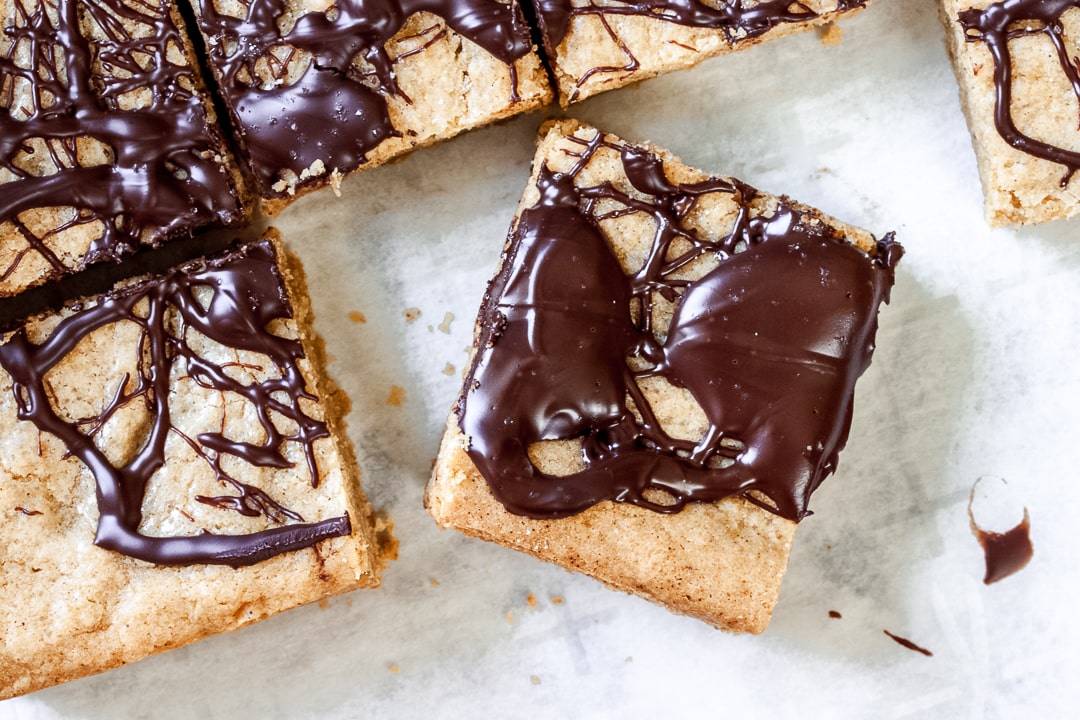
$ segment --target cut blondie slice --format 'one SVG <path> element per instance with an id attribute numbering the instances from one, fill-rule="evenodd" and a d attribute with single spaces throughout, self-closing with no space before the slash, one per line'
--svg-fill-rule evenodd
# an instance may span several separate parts
<path id="1" fill-rule="evenodd" d="M 207 45 L 210 65 L 233 120 L 235 132 L 268 214 L 276 214 L 300 192 L 339 182 L 342 176 L 358 169 L 376 166 L 408 150 L 454 136 L 464 130 L 542 106 L 552 98 L 545 72 L 531 44 L 529 29 L 515 0 L 312 0 L 193 0 Z"/>
<path id="2" fill-rule="evenodd" d="M 651 147 L 634 145 L 572 121 L 559 121 L 543 137 L 504 257 L 480 312 L 471 367 L 450 421 L 424 501 L 438 524 L 521 550 L 729 630 L 758 633 L 766 627 L 777 596 L 797 522 L 808 514 L 809 495 L 833 469 L 848 434 L 855 381 L 870 363 L 880 304 L 887 299 L 902 248 L 889 237 L 881 240 L 782 197 L 767 196 L 734 179 L 708 176 Z"/>
<path id="3" fill-rule="evenodd" d="M 972 138 L 984 193 L 986 222 L 994 227 L 1040 223 L 1080 213 L 1080 181 L 1075 176 L 1080 164 L 1080 73 L 1074 56 L 1076 44 L 1080 39 L 1080 0 L 940 0 L 940 14 L 946 29 L 946 43 L 959 84 L 962 103 Z"/>
<path id="4" fill-rule="evenodd" d="M 27 322 L 0 344 L 0 652 L 0 699 L 123 665 L 336 593 L 378 585 L 389 530 L 377 531 L 342 422 L 348 400 L 326 376 L 320 340 L 314 334 L 302 271 L 274 235 L 211 260 L 195 262 Z"/>
<path id="5" fill-rule="evenodd" d="M 238 223 L 244 220 L 244 188 L 224 145 L 181 22 L 170 0 L 54 0 L 0 0 L 2 27 L 0 34 L 0 297 L 6 297 L 101 260 L 118 261 L 141 245 L 156 245 L 206 226 Z"/>
<path id="6" fill-rule="evenodd" d="M 697 0 L 534 0 L 544 46 L 555 77 L 560 101 L 563 106 L 603 91 L 619 87 L 667 72 L 692 67 L 707 58 L 746 48 L 763 41 L 815 27 L 862 10 L 870 0 L 720 0 L 708 3 Z"/>

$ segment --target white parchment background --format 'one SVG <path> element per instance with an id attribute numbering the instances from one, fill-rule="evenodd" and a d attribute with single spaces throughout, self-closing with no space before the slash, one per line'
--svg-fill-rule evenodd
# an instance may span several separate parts
<path id="1" fill-rule="evenodd" d="M 699 167 L 797 198 L 877 233 L 895 229 L 906 247 L 891 305 L 882 312 L 877 355 L 858 387 L 853 432 L 837 473 L 820 489 L 800 530 L 771 628 L 761 637 L 734 637 L 506 549 L 438 530 L 421 508 L 421 496 L 448 409 L 457 391 L 473 318 L 527 176 L 539 114 L 487 128 L 346 181 L 341 200 L 328 193 L 303 198 L 276 222 L 307 266 L 319 328 L 335 361 L 330 369 L 355 401 L 350 423 L 371 500 L 395 516 L 402 549 L 379 590 L 353 593 L 108 673 L 0 704 L 0 718 L 356 718 L 486 717 L 1075 718 L 1080 694 L 1077 531 L 1080 520 L 1080 485 L 1075 461 L 1080 430 L 1080 239 L 1076 220 L 1020 231 L 986 229 L 975 165 L 933 0 L 881 0 L 849 23 L 840 47 L 824 47 L 817 32 L 791 38 L 592 99 L 571 113 L 631 140 L 651 140 Z M 1016 503 L 1029 509 L 1036 557 L 1026 570 L 991 587 L 982 585 L 983 559 L 965 514 L 969 490 L 982 474 L 1006 478 Z M 885 628 L 933 651 L 932 658 L 907 650 L 883 635 Z M 405 388 L 403 405 L 387 405 L 392 384 Z M 407 323 L 407 308 L 420 308 L 420 319 Z M 448 334 L 438 328 L 452 312 Z"/>

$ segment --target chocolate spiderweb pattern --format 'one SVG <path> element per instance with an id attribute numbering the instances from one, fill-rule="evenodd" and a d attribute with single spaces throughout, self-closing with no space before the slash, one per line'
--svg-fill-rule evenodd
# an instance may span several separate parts
<path id="1" fill-rule="evenodd" d="M 248 246 L 219 259 L 190 265 L 103 298 L 98 304 L 67 316 L 40 345 L 31 343 L 21 328 L 0 349 L 0 364 L 12 375 L 20 419 L 33 421 L 40 430 L 54 435 L 91 470 L 96 480 L 99 519 L 95 545 L 159 564 L 213 563 L 243 566 L 332 537 L 351 534 L 347 515 L 310 524 L 259 489 L 236 480 L 221 467 L 226 456 L 258 467 L 292 468 L 283 447 L 292 442 L 304 449 L 312 486 L 319 482 L 313 444 L 330 434 L 325 424 L 304 412 L 300 400 L 313 401 L 296 362 L 304 355 L 301 343 L 268 332 L 267 324 L 293 316 L 276 268 L 273 246 L 262 243 Z M 169 433 L 177 433 L 213 470 L 220 481 L 236 489 L 238 495 L 196 498 L 201 502 L 278 522 L 298 521 L 247 535 L 228 536 L 205 533 L 188 537 L 149 537 L 138 533 L 148 481 L 165 463 L 165 444 Z M 47 374 L 95 330 L 119 322 L 137 323 L 141 333 L 137 378 L 124 377 L 111 401 L 97 416 L 65 423 L 49 401 Z M 236 441 L 214 431 L 191 438 L 172 424 L 169 403 L 169 379 L 175 364 L 181 363 L 187 377 L 202 387 L 241 398 L 251 405 L 266 437 L 261 444 Z M 132 460 L 116 467 L 93 442 L 94 435 L 121 407 L 136 401 L 144 403 L 151 419 L 145 442 Z M 195 351 L 188 336 L 192 330 L 227 348 L 256 353 L 269 358 L 278 374 L 247 385 L 227 374 L 228 364 L 217 364 Z M 278 416 L 295 429 L 285 435 L 271 417 Z"/>
<path id="2" fill-rule="evenodd" d="M 517 5 L 496 0 L 339 0 L 324 12 L 309 12 L 298 17 L 286 31 L 280 28 L 290 4 L 283 0 L 238 0 L 244 16 L 238 18 L 220 11 L 213 0 L 200 0 L 200 26 L 208 39 L 209 50 L 224 96 L 229 99 L 238 134 L 243 138 L 253 172 L 265 197 L 283 197 L 287 192 L 282 169 L 301 177 L 319 162 L 344 175 L 366 161 L 366 155 L 386 139 L 401 136 L 391 123 L 386 97 L 395 96 L 412 103 L 398 85 L 393 65 L 446 37 L 445 29 L 428 28 L 413 40 L 420 44 L 391 58 L 386 46 L 413 14 L 426 11 L 442 19 L 447 26 L 510 66 L 512 103 L 519 100 L 514 62 L 531 52 L 530 32 Z"/>
<path id="3" fill-rule="evenodd" d="M 499 500 L 512 512 L 535 517 L 565 517 L 606 499 L 671 513 L 688 503 L 738 495 L 795 521 L 808 514 L 808 497 L 832 470 L 849 433 L 854 383 L 870 363 L 880 303 L 887 300 L 902 249 L 890 235 L 879 241 L 873 258 L 785 200 L 763 213 L 756 190 L 736 181 L 716 178 L 692 184 L 672 184 L 657 156 L 630 145 L 615 144 L 599 132 L 590 142 L 571 136 L 576 162 L 567 173 L 539 170 L 539 202 L 522 213 L 503 262 L 481 309 L 476 353 L 458 408 L 460 429 L 470 440 L 469 454 Z M 698 441 L 678 440 L 664 432 L 639 382 L 655 376 L 689 392 L 707 417 L 708 428 Z M 601 227 L 606 221 L 633 216 L 647 218 L 655 229 L 641 269 L 626 274 Z M 544 473 L 530 460 L 529 447 L 550 440 L 580 440 L 583 469 L 561 477 Z M 695 230 L 692 216 L 704 198 L 720 194 L 736 204 L 734 226 L 724 238 L 708 239 Z M 628 183 L 579 186 L 577 178 L 595 157 L 609 163 L 614 152 Z M 668 328 L 654 327 L 652 305 L 657 295 L 675 306 Z M 699 279 L 685 279 L 691 263 L 712 258 L 716 265 Z"/>
<path id="4" fill-rule="evenodd" d="M 626 65 L 593 67 L 579 77 L 569 99 L 573 102 L 584 84 L 595 75 L 634 72 L 639 68 L 639 62 L 631 50 L 609 23 L 608 16 L 638 16 L 690 27 L 721 30 L 729 44 L 758 37 L 780 24 L 806 21 L 819 16 L 808 6 L 797 0 L 764 0 L 746 8 L 742 0 L 720 0 L 707 4 L 698 0 L 586 0 L 584 4 L 575 4 L 574 0 L 534 0 L 549 56 L 556 56 L 558 47 L 566 37 L 573 17 L 593 16 L 597 18 L 606 33 L 626 57 Z M 841 12 L 864 6 L 867 0 L 838 0 L 836 11 Z"/>
<path id="5" fill-rule="evenodd" d="M 1080 58 L 1070 55 L 1061 19 L 1069 9 L 1080 9 L 1080 0 L 1006 0 L 987 6 L 984 10 L 969 9 L 958 13 L 958 21 L 964 29 L 966 42 L 985 42 L 994 61 L 995 105 L 995 125 L 1001 137 L 1012 147 L 1024 153 L 1064 166 L 1067 170 L 1060 181 L 1060 187 L 1066 187 L 1080 166 L 1080 153 L 1046 143 L 1026 135 L 1017 128 L 1012 117 L 1013 62 L 1009 46 L 1010 41 L 1023 37 L 1041 35 L 1047 37 L 1053 46 L 1063 73 L 1068 80 L 1076 98 L 1080 103 Z"/>
<path id="6" fill-rule="evenodd" d="M 220 163 L 217 130 L 208 126 L 204 107 L 196 92 L 191 68 L 176 58 L 185 50 L 182 37 L 170 19 L 168 0 L 3 0 L 8 9 L 0 39 L 0 240 L 23 245 L 0 270 L 0 296 L 95 262 L 120 259 L 142 243 L 153 245 L 207 223 L 230 223 L 240 215 L 231 183 Z M 63 208 L 60 220 L 43 230 L 33 226 L 33 214 Z M 68 236 L 87 234 L 87 251 L 61 251 Z M 15 281 L 14 274 L 35 255 L 36 277 Z"/>

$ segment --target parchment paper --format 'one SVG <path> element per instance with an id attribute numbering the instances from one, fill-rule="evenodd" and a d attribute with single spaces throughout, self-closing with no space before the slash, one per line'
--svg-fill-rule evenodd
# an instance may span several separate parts
<path id="1" fill-rule="evenodd" d="M 527 176 L 540 114 L 481 130 L 344 182 L 341 200 L 326 192 L 301 199 L 276 221 L 308 269 L 317 321 L 334 361 L 331 370 L 353 399 L 351 426 L 370 499 L 395 517 L 401 552 L 379 590 L 353 593 L 108 673 L 0 704 L 0 718 L 384 718 L 472 717 L 1073 718 L 1077 708 L 1080 568 L 1075 551 L 1080 499 L 1075 457 L 1080 439 L 1080 239 L 1076 220 L 1019 231 L 986 229 L 975 163 L 933 0 L 881 0 L 847 24 L 841 46 L 825 47 L 815 31 L 589 100 L 570 113 L 631 140 L 651 140 L 707 171 L 734 175 L 766 191 L 784 193 L 879 234 L 893 229 L 907 248 L 890 306 L 883 310 L 874 364 L 858 385 L 853 431 L 837 472 L 813 498 L 814 514 L 800 528 L 772 626 L 760 637 L 731 636 L 512 551 L 437 529 L 421 508 L 421 495 L 461 373 L 475 314 Z M 983 557 L 969 527 L 967 504 L 972 484 L 984 474 L 1007 480 L 1006 527 L 1029 510 L 1036 555 L 1027 569 L 994 585 L 983 586 Z M 934 652 L 930 658 L 891 641 L 886 629 Z M 387 404 L 394 385 L 405 391 L 401 405 Z"/>

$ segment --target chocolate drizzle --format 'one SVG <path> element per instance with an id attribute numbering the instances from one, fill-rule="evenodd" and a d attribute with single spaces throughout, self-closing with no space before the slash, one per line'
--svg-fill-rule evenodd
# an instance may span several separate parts
<path id="1" fill-rule="evenodd" d="M 103 297 L 98 304 L 78 310 L 63 320 L 42 344 L 31 343 L 22 328 L 0 347 L 0 364 L 12 375 L 20 419 L 33 421 L 38 428 L 59 438 L 70 452 L 88 467 L 96 479 L 99 519 L 95 544 L 150 562 L 167 565 L 201 563 L 246 565 L 352 531 L 347 515 L 319 522 L 285 525 L 246 535 L 225 536 L 206 533 L 189 537 L 151 537 L 139 534 L 143 500 L 150 477 L 165 464 L 165 443 L 170 432 L 181 436 L 214 470 L 218 479 L 239 491 L 239 495 L 198 499 L 208 504 L 235 509 L 246 515 L 265 515 L 273 521 L 301 520 L 300 516 L 272 500 L 265 492 L 237 481 L 221 468 L 225 455 L 259 467 L 292 468 L 282 451 L 286 443 L 296 443 L 304 449 L 312 485 L 318 482 L 313 443 L 329 435 L 326 425 L 303 412 L 300 399 L 314 400 L 296 363 L 304 356 L 301 343 L 268 332 L 267 324 L 293 315 L 275 266 L 275 249 L 267 242 L 246 246 L 219 259 L 192 264 Z M 137 323 L 141 330 L 138 378 L 124 377 L 114 397 L 96 417 L 66 423 L 51 404 L 46 375 L 92 331 L 119 322 Z M 191 439 L 171 423 L 169 401 L 171 368 L 182 361 L 189 377 L 202 387 L 236 395 L 252 404 L 266 437 L 262 445 L 230 440 L 222 433 L 205 433 Z M 114 466 L 93 442 L 93 436 L 119 408 L 133 401 L 144 402 L 152 420 L 145 443 L 134 458 L 121 467 Z M 278 376 L 248 385 L 227 375 L 226 368 L 200 356 L 186 340 L 189 329 L 229 348 L 262 354 L 272 361 Z M 272 413 L 296 425 L 294 433 L 284 435 L 271 420 Z M 195 296 L 209 289 L 213 296 L 206 305 Z"/>
<path id="2" fill-rule="evenodd" d="M 168 0 L 124 4 L 121 0 L 57 0 L 53 3 L 13 0 L 14 17 L 5 19 L 0 55 L 0 174 L 10 179 L 0 184 L 0 223 L 11 223 L 27 244 L 9 267 L 0 268 L 0 280 L 8 279 L 31 251 L 46 260 L 50 277 L 65 274 L 102 260 L 119 260 L 144 243 L 152 245 L 207 224 L 233 222 L 241 216 L 231 183 L 218 158 L 220 142 L 216 128 L 208 125 L 204 105 L 196 93 L 193 70 L 170 59 L 185 46 L 179 32 L 170 20 Z M 76 226 L 100 225 L 100 234 L 82 259 L 64 260 L 50 245 L 53 237 Z M 36 209 L 69 206 L 76 211 L 58 227 L 38 236 L 29 226 L 25 214 Z M 106 146 L 110 162 L 80 167 L 79 161 L 88 140 Z M 123 109 L 125 98 L 140 93 L 148 99 L 143 108 Z M 87 40 L 80 30 L 80 19 L 106 39 Z M 31 161 L 39 161 L 45 169 L 27 170 Z"/>
<path id="3" fill-rule="evenodd" d="M 685 185 L 670 183 L 658 158 L 636 147 L 611 143 L 598 133 L 591 142 L 568 138 L 583 147 L 573 168 L 565 173 L 539 170 L 540 200 L 521 214 L 500 272 L 490 285 L 479 319 L 478 348 L 458 407 L 460 427 L 470 440 L 469 454 L 497 497 L 510 512 L 536 517 L 566 517 L 604 500 L 630 503 L 670 514 L 691 501 L 709 501 L 737 494 L 793 521 L 807 516 L 809 495 L 832 470 L 848 435 L 855 382 L 871 361 L 879 303 L 886 301 L 903 248 L 889 236 L 878 243 L 876 258 L 867 255 L 784 201 L 766 216 L 750 210 L 757 191 L 736 181 L 720 179 Z M 637 381 L 655 376 L 689 391 L 707 416 L 708 430 L 698 442 L 673 439 L 663 431 Z M 599 223 L 630 214 L 652 219 L 655 230 L 651 249 L 641 268 L 627 277 L 609 246 Z M 700 237 L 687 221 L 701 197 L 718 193 L 731 197 L 740 209 L 732 231 L 717 243 Z M 584 470 L 563 476 L 546 475 L 529 460 L 529 446 L 542 441 L 581 439 Z M 577 186 L 575 179 L 601 149 L 616 150 L 631 187 Z M 677 305 L 666 335 L 652 326 L 654 293 Z M 679 271 L 706 254 L 720 263 L 697 281 L 679 279 Z"/>
<path id="4" fill-rule="evenodd" d="M 1076 97 L 1080 102 L 1080 63 L 1069 54 L 1060 20 L 1069 9 L 1080 8 L 1080 0 L 1004 0 L 988 6 L 984 10 L 969 9 L 958 13 L 958 21 L 965 31 L 967 42 L 985 42 L 994 62 L 994 80 L 996 91 L 995 124 L 999 134 L 1010 146 L 1024 153 L 1064 166 L 1066 171 L 1060 181 L 1060 187 L 1066 187 L 1080 166 L 1080 153 L 1051 145 L 1026 135 L 1017 128 L 1011 115 L 1012 97 L 1012 59 L 1008 43 L 1013 39 L 1041 34 L 1046 36 L 1053 45 L 1063 72 L 1068 80 Z"/>
<path id="5" fill-rule="evenodd" d="M 1033 548 L 1030 536 L 1030 521 L 1028 512 L 1025 507 L 1022 521 L 1007 531 L 1000 533 L 984 529 L 976 522 L 973 510 L 977 488 L 985 478 L 979 478 L 973 486 L 969 500 L 968 511 L 970 526 L 984 553 L 986 568 L 983 583 L 987 585 L 997 582 L 1018 572 L 1026 567 L 1033 557 Z"/>
<path id="6" fill-rule="evenodd" d="M 284 168 L 299 176 L 317 161 L 323 161 L 326 171 L 349 172 L 365 162 L 367 154 L 389 137 L 400 136 L 390 119 L 386 97 L 397 96 L 411 102 L 398 86 L 393 64 L 443 37 L 445 32 L 433 32 L 421 47 L 391 58 L 385 47 L 414 13 L 429 12 L 443 19 L 449 27 L 510 66 L 515 85 L 511 100 L 518 101 L 513 63 L 531 50 L 528 28 L 518 6 L 493 0 L 339 0 L 327 12 L 303 14 L 286 33 L 278 28 L 286 9 L 286 0 L 240 0 L 247 13 L 242 19 L 219 13 L 212 0 L 201 0 L 200 26 L 208 38 L 211 63 L 218 72 L 221 89 L 230 106 L 238 132 L 264 197 L 281 197 L 288 191 L 277 184 Z M 305 63 L 298 80 L 290 84 L 286 79 L 299 63 Z M 306 52 L 310 59 L 295 55 Z"/>
<path id="7" fill-rule="evenodd" d="M 934 654 L 929 650 L 916 644 L 905 638 L 897 635 L 887 630 L 883 630 L 883 633 L 898 644 L 905 648 L 924 655 L 931 658 Z"/>
<path id="8" fill-rule="evenodd" d="M 572 102 L 586 81 L 598 74 L 636 71 L 639 66 L 637 59 L 608 22 L 608 16 L 633 15 L 686 26 L 720 30 L 730 44 L 759 37 L 780 24 L 811 20 L 819 16 L 808 5 L 797 0 L 763 0 L 745 8 L 742 0 L 720 0 L 707 4 L 698 0 L 613 0 L 606 2 L 587 0 L 587 4 L 575 5 L 573 0 L 534 0 L 548 57 L 555 58 L 558 54 L 558 48 L 568 33 L 572 17 L 596 16 L 607 34 L 620 48 L 627 58 L 625 66 L 604 66 L 591 68 L 578 79 L 570 98 Z M 865 6 L 867 0 L 838 0 L 836 11 L 842 12 Z"/>

